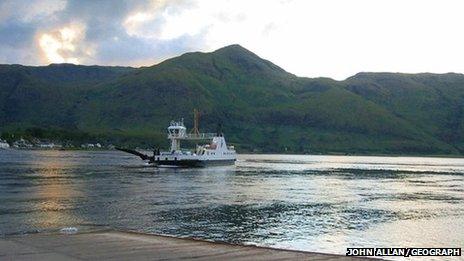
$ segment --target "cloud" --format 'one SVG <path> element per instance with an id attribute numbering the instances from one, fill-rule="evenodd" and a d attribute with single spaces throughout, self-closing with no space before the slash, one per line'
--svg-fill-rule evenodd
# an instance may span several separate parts
<path id="1" fill-rule="evenodd" d="M 72 23 L 44 33 L 40 33 L 37 38 L 38 46 L 41 48 L 42 58 L 45 62 L 60 63 L 72 63 L 79 64 L 91 60 L 95 53 L 95 48 L 89 43 L 84 42 L 84 40 L 86 29 L 85 25 L 80 23 Z"/>
<path id="2" fill-rule="evenodd" d="M 171 4 L 167 1 L 161 1 L 151 1 L 140 7 L 135 9 L 128 15 L 124 19 L 123 26 L 126 31 L 127 35 L 143 38 L 157 38 L 158 33 L 160 25 L 164 22 L 163 14 L 169 6 Z"/>
<path id="3" fill-rule="evenodd" d="M 459 12 L 464 8 L 464 2 L 456 0 L 411 0 L 406 2 L 398 0 L 311 0 L 271 0 L 267 1 L 231 0 L 36 0 L 25 1 L 5 0 L 0 3 L 0 63 L 43 64 L 54 62 L 73 62 L 85 64 L 118 65 L 149 65 L 188 51 L 211 51 L 226 45 L 237 43 L 293 73 L 303 76 L 326 76 L 342 79 L 360 71 L 443 72 L 464 72 L 464 37 L 460 33 L 464 18 Z"/>
<path id="4" fill-rule="evenodd" d="M 8 20 L 16 20 L 23 23 L 27 23 L 38 22 L 44 20 L 53 19 L 53 15 L 58 12 L 63 10 L 66 6 L 66 0 L 31 0 L 25 1 L 9 0 L 5 0 L 0 3 L 0 23 L 4 22 Z"/>
<path id="5" fill-rule="evenodd" d="M 121 65 L 132 65 L 136 66 L 149 65 L 188 51 L 197 50 L 202 47 L 203 32 L 198 31 L 195 35 L 182 33 L 173 37 L 165 37 L 162 33 L 168 17 L 196 5 L 194 1 L 186 0 L 163 1 L 157 0 L 102 0 L 98 1 L 88 0 L 47 0 L 41 1 L 33 0 L 28 2 L 22 1 L 5 1 L 0 4 L 0 63 L 17 63 L 35 65 L 66 62 L 84 64 Z"/>
<path id="6" fill-rule="evenodd" d="M 280 13 L 287 3 L 279 1 L 269 2 L 266 7 L 266 12 L 256 12 L 262 7 L 262 3 L 242 0 L 146 0 L 124 1 L 102 0 L 98 1 L 84 0 L 47 0 L 43 1 L 34 1 L 29 5 L 16 1 L 8 1 L 0 7 L 0 13 L 8 13 L 8 20 L 0 23 L 0 33 L 3 37 L 0 46 L 9 44 L 10 50 L 16 46 L 16 53 L 28 54 L 15 57 L 0 50 L 0 62 L 11 62 L 29 64 L 45 64 L 53 62 L 65 62 L 131 65 L 147 65 L 189 51 L 210 51 L 229 44 L 237 43 L 254 48 L 262 42 L 261 36 L 269 37 L 279 27 Z M 65 32 L 72 32 L 73 38 L 66 37 Z M 15 38 L 11 37 L 10 32 L 15 32 Z"/>

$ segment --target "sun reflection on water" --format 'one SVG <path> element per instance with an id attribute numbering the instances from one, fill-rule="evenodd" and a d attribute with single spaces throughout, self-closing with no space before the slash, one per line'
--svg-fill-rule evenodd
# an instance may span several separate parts
<path id="1" fill-rule="evenodd" d="M 79 186 L 79 182 L 73 182 L 73 176 L 69 171 L 73 169 L 76 165 L 71 161 L 67 161 L 66 157 L 62 157 L 63 152 L 55 150 L 40 151 L 40 156 L 32 163 L 36 164 L 37 172 L 33 173 L 37 183 L 31 188 L 33 193 L 34 203 L 34 207 L 36 210 L 31 218 L 32 223 L 37 227 L 44 228 L 57 228 L 82 223 L 82 219 L 72 211 L 78 208 L 79 203 L 75 201 L 83 196 L 82 191 Z"/>

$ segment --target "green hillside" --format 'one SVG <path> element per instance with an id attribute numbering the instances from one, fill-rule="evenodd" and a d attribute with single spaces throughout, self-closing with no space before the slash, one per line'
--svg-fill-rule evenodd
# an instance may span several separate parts
<path id="1" fill-rule="evenodd" d="M 76 142 L 95 141 L 124 145 L 149 147 L 167 144 L 164 132 L 170 120 L 184 117 L 187 125 L 191 126 L 192 109 L 199 108 L 202 114 L 201 127 L 206 131 L 214 131 L 218 123 L 222 124 L 228 140 L 236 145 L 240 151 L 317 153 L 462 154 L 464 150 L 464 74 L 416 74 L 360 73 L 341 82 L 326 78 L 300 78 L 261 58 L 238 45 L 232 45 L 210 53 L 188 53 L 153 66 L 140 68 L 66 65 L 53 65 L 42 67 L 31 67 L 15 65 L 0 65 L 0 129 L 3 133 L 72 140 Z"/>

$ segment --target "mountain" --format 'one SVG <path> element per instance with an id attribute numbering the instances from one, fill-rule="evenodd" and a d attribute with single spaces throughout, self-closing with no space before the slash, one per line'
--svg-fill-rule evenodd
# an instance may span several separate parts
<path id="1" fill-rule="evenodd" d="M 388 73 L 360 73 L 340 82 L 327 78 L 302 78 L 294 75 L 238 45 L 231 45 L 209 53 L 187 53 L 150 67 L 135 68 L 125 67 L 87 66 L 64 64 L 35 67 L 15 65 L 0 65 L 0 129 L 6 138 L 12 133 L 19 135 L 73 140 L 77 142 L 92 141 L 148 147 L 157 146 L 166 146 L 165 130 L 170 120 L 184 117 L 187 125 L 192 126 L 191 114 L 195 107 L 202 112 L 201 125 L 203 130 L 214 131 L 218 123 L 222 123 L 227 139 L 242 151 L 283 152 L 386 154 L 464 154 L 464 74 L 410 74 Z"/>

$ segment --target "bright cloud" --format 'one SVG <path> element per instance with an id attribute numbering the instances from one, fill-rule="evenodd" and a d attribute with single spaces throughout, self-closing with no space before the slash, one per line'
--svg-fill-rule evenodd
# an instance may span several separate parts
<path id="1" fill-rule="evenodd" d="M 148 13 L 138 12 L 137 13 L 130 15 L 124 22 L 124 26 L 128 35 L 133 36 L 146 37 L 150 37 L 152 36 L 152 32 L 148 31 L 148 32 L 143 31 L 143 27 L 145 24 L 154 20 L 154 15 Z"/>
<path id="2" fill-rule="evenodd" d="M 128 35 L 137 37 L 146 38 L 157 38 L 159 29 L 166 12 L 168 8 L 172 8 L 178 1 L 152 0 L 131 12 L 124 20 L 123 25 Z"/>
<path id="3" fill-rule="evenodd" d="M 85 26 L 78 23 L 73 23 L 46 33 L 42 33 L 38 38 L 38 44 L 43 55 L 43 59 L 48 63 L 74 63 L 79 64 L 87 57 L 94 55 L 94 50 L 83 42 L 85 35 Z"/>

